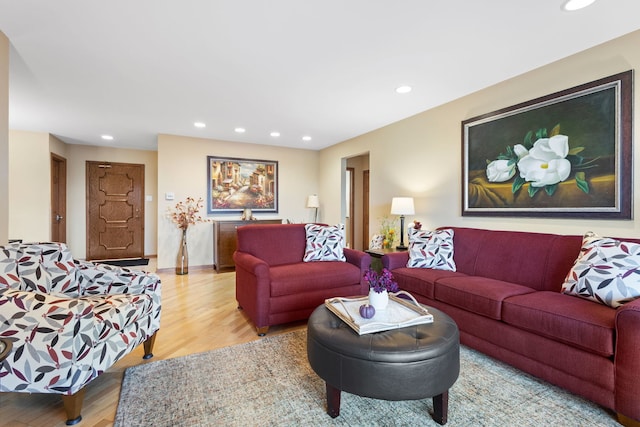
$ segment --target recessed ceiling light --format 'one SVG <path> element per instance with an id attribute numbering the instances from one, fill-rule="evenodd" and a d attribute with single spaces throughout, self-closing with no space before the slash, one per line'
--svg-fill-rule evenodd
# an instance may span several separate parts
<path id="1" fill-rule="evenodd" d="M 280 136 L 280 132 L 274 131 L 275 132 L 271 132 L 270 135 L 272 137 L 278 137 Z"/>
<path id="2" fill-rule="evenodd" d="M 313 139 L 309 136 L 303 136 L 302 139 L 304 141 L 310 141 Z"/>
<path id="3" fill-rule="evenodd" d="M 402 94 L 408 93 L 412 90 L 411 86 L 405 85 L 401 85 L 403 86 L 400 86 L 395 89 L 397 93 Z"/>
<path id="4" fill-rule="evenodd" d="M 563 4 L 563 9 L 567 11 L 575 11 L 586 7 L 590 5 L 596 1 L 594 0 L 568 0 Z"/>
<path id="5" fill-rule="evenodd" d="M 246 129 L 241 127 L 237 127 L 233 130 L 237 133 L 243 133 L 247 130 Z"/>
<path id="6" fill-rule="evenodd" d="M 114 137 L 110 135 L 105 134 L 100 137 L 104 140 L 109 140 L 109 141 L 114 139 Z"/>
<path id="7" fill-rule="evenodd" d="M 197 128 L 205 128 L 206 126 L 206 124 L 202 122 L 194 122 L 194 126 Z"/>

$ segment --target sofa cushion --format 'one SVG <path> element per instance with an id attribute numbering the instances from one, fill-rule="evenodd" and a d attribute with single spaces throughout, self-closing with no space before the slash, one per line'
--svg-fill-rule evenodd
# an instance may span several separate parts
<path id="1" fill-rule="evenodd" d="M 494 319 L 500 320 L 502 315 L 502 302 L 507 298 L 513 296 L 531 293 L 536 291 L 528 287 L 498 280 L 475 276 L 457 276 L 455 277 L 447 277 L 440 279 L 436 282 L 434 295 L 436 300 Z"/>
<path id="2" fill-rule="evenodd" d="M 583 299 L 575 298 L 557 292 L 544 291 L 510 297 L 503 301 L 502 320 L 506 323 L 571 345 L 583 349 L 608 357 L 614 354 L 614 322 L 616 310 L 606 306 Z"/>
<path id="3" fill-rule="evenodd" d="M 62 243 L 37 243 L 35 244 L 22 244 L 16 245 L 22 254 L 19 260 L 18 271 L 25 290 L 47 293 L 58 293 L 77 298 L 80 294 L 76 278 L 76 267 L 70 250 Z"/>
<path id="4" fill-rule="evenodd" d="M 400 289 L 410 293 L 425 296 L 430 299 L 434 299 L 434 288 L 435 282 L 442 278 L 451 277 L 467 277 L 462 273 L 443 270 L 416 268 L 401 267 L 397 268 L 392 271 L 395 280 L 398 282 Z"/>
<path id="5" fill-rule="evenodd" d="M 302 293 L 324 289 L 337 288 L 360 283 L 360 269 L 352 264 L 338 261 L 331 261 L 319 263 L 300 263 L 276 266 L 270 268 L 271 286 L 271 296 L 274 297 L 286 295 Z"/>
<path id="6" fill-rule="evenodd" d="M 12 244 L 2 248 L 0 252 L 0 287 L 9 288 L 22 291 L 31 291 L 45 293 L 50 291 L 43 278 L 43 272 L 41 268 L 40 256 L 26 253 L 18 244 Z"/>
<path id="7" fill-rule="evenodd" d="M 17 260 L 5 259 L 0 261 L 0 289 L 20 289 L 20 279 L 17 272 Z"/>
<path id="8" fill-rule="evenodd" d="M 261 259 L 270 266 L 296 263 L 302 261 L 305 250 L 305 229 L 304 224 L 251 224 L 237 227 L 237 251 L 247 253 Z"/>
<path id="9" fill-rule="evenodd" d="M 335 226 L 330 226 L 315 224 L 305 224 L 306 243 L 305 252 L 303 258 L 303 262 L 320 261 L 346 261 L 344 254 L 345 239 L 344 234 L 344 224 L 339 224 Z"/>
<path id="10" fill-rule="evenodd" d="M 560 291 L 560 287 L 579 252 L 581 241 L 581 236 L 566 236 L 541 233 L 487 230 L 459 227 L 446 227 L 454 229 L 455 235 L 454 241 L 455 251 L 454 257 L 457 271 L 473 276 L 480 276 L 526 286 L 538 290 Z"/>
<path id="11" fill-rule="evenodd" d="M 589 231 L 584 237 L 580 253 L 562 286 L 562 292 L 567 294 L 581 297 L 607 305 L 614 308 L 640 297 L 640 244 L 622 241 L 610 238 L 602 238 Z"/>
<path id="12" fill-rule="evenodd" d="M 12 246 L 4 246 L 0 252 L 0 289 L 6 289 L 8 288 L 18 290 L 26 290 L 26 289 L 23 283 L 20 279 L 18 266 L 20 258 L 25 255 L 16 247 Z"/>
<path id="13" fill-rule="evenodd" d="M 429 268 L 443 270 L 456 271 L 456 266 L 454 260 L 454 244 L 453 240 L 454 232 L 452 229 L 443 229 L 435 231 L 416 229 L 412 227 L 409 230 L 409 259 L 407 265 L 410 268 Z"/>

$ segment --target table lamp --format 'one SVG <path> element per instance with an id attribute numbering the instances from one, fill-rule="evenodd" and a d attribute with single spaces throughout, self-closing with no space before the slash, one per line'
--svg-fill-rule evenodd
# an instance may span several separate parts
<path id="1" fill-rule="evenodd" d="M 315 195 L 312 195 L 308 196 L 307 203 L 307 208 L 315 208 L 314 222 L 318 222 L 318 216 L 319 200 L 318 196 L 314 194 Z"/>
<path id="2" fill-rule="evenodd" d="M 405 231 L 404 224 L 405 215 L 413 215 L 415 212 L 414 207 L 414 203 L 413 198 L 409 197 L 395 197 L 392 199 L 391 212 L 392 215 L 400 215 L 401 225 L 401 231 L 400 235 L 401 237 L 400 245 L 395 248 L 401 250 L 406 250 L 407 248 L 404 244 L 404 235 Z"/>

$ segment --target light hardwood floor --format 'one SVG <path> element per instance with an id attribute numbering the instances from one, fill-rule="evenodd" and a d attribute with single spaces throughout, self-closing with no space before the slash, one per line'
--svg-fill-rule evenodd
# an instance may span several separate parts
<path id="1" fill-rule="evenodd" d="M 115 415 L 124 371 L 130 366 L 197 353 L 260 339 L 253 326 L 237 305 L 235 298 L 235 272 L 215 273 L 212 269 L 202 270 L 191 269 L 189 275 L 179 276 L 172 273 L 159 273 L 162 281 L 162 310 L 161 327 L 155 343 L 153 358 L 147 361 L 142 359 L 143 350 L 141 345 L 88 385 L 82 411 L 83 420 L 78 427 L 112 426 Z M 0 426 L 8 427 L 29 426 L 39 427 L 64 426 L 66 419 L 60 396 L 51 394 L 0 393 Z M 271 327 L 268 336 L 305 328 L 306 321 Z M 146 270 L 155 271 L 155 261 L 153 258 Z"/>

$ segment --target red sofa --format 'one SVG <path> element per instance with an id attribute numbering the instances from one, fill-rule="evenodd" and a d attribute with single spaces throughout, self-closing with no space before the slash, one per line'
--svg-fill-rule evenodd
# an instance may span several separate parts
<path id="1" fill-rule="evenodd" d="M 239 307 L 243 309 L 256 327 L 259 335 L 265 335 L 270 326 L 308 318 L 314 309 L 323 303 L 326 298 L 342 296 L 367 295 L 368 285 L 362 276 L 370 264 L 370 256 L 364 252 L 344 248 L 346 262 L 332 261 L 303 262 L 306 244 L 305 224 L 257 224 L 237 227 L 237 248 L 233 256 L 236 268 L 236 297 Z"/>
<path id="2" fill-rule="evenodd" d="M 629 425 L 640 421 L 640 298 L 616 309 L 578 297 L 560 293 L 561 286 L 581 250 L 582 236 L 575 236 L 451 227 L 454 231 L 453 243 L 456 272 L 449 271 L 406 267 L 409 256 L 407 252 L 386 254 L 382 259 L 383 266 L 391 270 L 401 289 L 410 292 L 418 301 L 444 311 L 458 323 L 462 343 L 617 412 L 619 422 Z M 639 239 L 623 239 L 638 243 Z"/>

